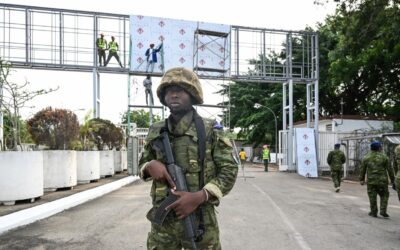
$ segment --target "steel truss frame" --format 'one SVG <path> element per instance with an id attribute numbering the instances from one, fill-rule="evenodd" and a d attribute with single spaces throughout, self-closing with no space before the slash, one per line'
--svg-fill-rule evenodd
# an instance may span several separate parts
<path id="1" fill-rule="evenodd" d="M 0 3 L 0 54 L 1 58 L 10 62 L 16 68 L 87 72 L 91 72 L 93 76 L 93 106 L 96 118 L 100 116 L 100 73 L 126 74 L 128 78 L 128 93 L 130 76 L 143 76 L 147 73 L 129 70 L 130 35 L 129 28 L 129 15 L 51 8 Z M 199 78 L 217 80 L 226 80 L 233 82 L 281 83 L 283 96 L 283 130 L 290 130 L 287 139 L 287 152 L 280 152 L 285 155 L 289 170 L 293 170 L 293 84 L 305 84 L 307 91 L 307 127 L 313 127 L 318 139 L 318 93 L 319 67 L 318 36 L 317 32 L 283 30 L 238 26 L 232 26 L 229 36 L 200 30 L 193 36 L 204 35 L 227 38 L 223 46 L 228 52 L 223 59 L 230 67 L 218 74 L 201 74 Z M 113 67 L 99 67 L 95 45 L 99 32 L 104 32 L 115 36 L 121 47 L 121 61 L 125 68 Z M 198 52 L 199 46 L 194 46 L 194 63 L 193 67 L 195 71 L 204 70 L 198 67 L 196 56 Z M 39 16 L 47 19 L 48 23 L 41 23 Z M 47 42 L 41 41 L 40 36 L 48 37 Z M 158 78 L 161 74 L 153 74 Z M 129 102 L 128 109 L 132 106 Z M 252 42 L 250 37 L 256 40 Z M 231 47 L 227 47 L 230 41 Z M 22 40 L 17 39 L 22 36 Z M 0 122 L 2 117 L 0 112 Z"/>

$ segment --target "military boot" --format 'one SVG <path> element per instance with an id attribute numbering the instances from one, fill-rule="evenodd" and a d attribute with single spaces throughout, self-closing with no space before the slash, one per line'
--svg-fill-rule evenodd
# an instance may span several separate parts
<path id="1" fill-rule="evenodd" d="M 390 217 L 389 216 L 385 211 L 381 211 L 380 214 L 382 216 L 386 218 Z"/>
<path id="2" fill-rule="evenodd" d="M 371 210 L 371 213 L 370 211 L 368 215 L 372 217 L 377 217 L 377 212 L 372 212 Z"/>

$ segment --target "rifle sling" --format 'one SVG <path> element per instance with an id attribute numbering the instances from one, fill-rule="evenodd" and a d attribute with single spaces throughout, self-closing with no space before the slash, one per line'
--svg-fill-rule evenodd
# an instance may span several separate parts
<path id="1" fill-rule="evenodd" d="M 194 109 L 194 119 L 199 145 L 199 158 L 200 170 L 199 183 L 199 187 L 202 189 L 204 186 L 204 168 L 206 149 L 206 132 L 204 124 L 202 118 L 198 115 L 196 111 Z M 201 230 L 201 235 L 205 233 L 204 212 L 204 206 L 202 205 L 200 206 L 199 217 L 199 230 Z"/>
<path id="2" fill-rule="evenodd" d="M 199 157 L 198 161 L 200 166 L 199 187 L 202 189 L 204 186 L 204 165 L 206 150 L 206 132 L 203 120 L 197 113 L 196 110 L 193 110 L 193 117 L 195 125 L 198 138 L 198 151 Z M 201 231 L 200 236 L 205 232 L 204 215 L 204 207 L 200 206 L 199 212 L 198 217 L 199 215 L 199 230 Z M 168 132 L 168 123 L 166 118 L 165 120 L 165 126 Z M 197 239 L 200 240 L 202 239 Z"/>

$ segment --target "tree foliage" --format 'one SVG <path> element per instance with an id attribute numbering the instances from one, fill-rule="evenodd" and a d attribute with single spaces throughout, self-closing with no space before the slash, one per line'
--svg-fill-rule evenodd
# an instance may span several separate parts
<path id="1" fill-rule="evenodd" d="M 327 87 L 321 94 L 320 103 L 322 113 L 328 115 L 337 114 L 342 97 L 344 105 L 344 114 L 355 114 L 369 116 L 392 117 L 396 120 L 400 120 L 400 83 L 400 13 L 398 1 L 382 0 L 368 0 L 360 1 L 340 1 L 335 15 L 327 18 L 325 24 L 319 25 L 320 39 L 320 82 Z"/>
<path id="2" fill-rule="evenodd" d="M 99 118 L 94 118 L 89 121 L 88 126 L 88 130 L 91 135 L 91 138 L 94 142 L 99 150 L 103 150 L 106 146 L 109 150 L 115 148 L 118 150 L 122 147 L 124 137 L 123 136 L 123 132 L 121 128 L 117 128 L 111 121 Z"/>
<path id="3" fill-rule="evenodd" d="M 8 78 L 9 78 L 11 71 L 12 65 L 8 62 L 5 61 L 0 58 L 0 110 L 2 111 L 11 118 L 12 134 L 13 135 L 12 140 L 13 150 L 17 150 L 18 145 L 21 145 L 21 134 L 20 111 L 22 108 L 27 107 L 27 103 L 31 100 L 38 96 L 46 94 L 58 90 L 58 88 L 52 89 L 29 90 L 28 87 L 30 83 L 26 81 L 22 84 L 10 82 Z"/>
<path id="4" fill-rule="evenodd" d="M 140 128 L 148 128 L 150 125 L 150 113 L 142 109 L 138 110 L 136 110 L 130 111 L 130 122 L 132 123 L 136 123 L 137 127 Z M 121 119 L 123 124 L 127 124 L 128 122 L 128 116 L 126 111 L 124 114 L 123 114 Z M 161 117 L 157 115 L 153 115 L 153 123 L 156 122 L 161 121 Z"/>
<path id="5" fill-rule="evenodd" d="M 76 114 L 69 110 L 63 109 L 53 109 L 50 107 L 48 107 L 36 113 L 32 118 L 28 120 L 28 130 L 36 144 L 42 144 L 47 145 L 50 149 L 54 150 L 71 149 L 71 145 L 73 141 L 77 139 L 79 132 L 79 123 Z"/>
<path id="6" fill-rule="evenodd" d="M 341 99 L 343 99 L 343 113 L 349 115 L 358 115 L 388 117 L 400 122 L 400 20 L 399 1 L 381 0 L 349 0 L 347 1 L 337 1 L 337 8 L 335 14 L 326 18 L 325 23 L 318 25 L 319 41 L 319 95 L 320 115 L 325 116 L 338 115 L 341 109 Z M 251 143 L 259 144 L 263 142 L 270 143 L 269 138 L 273 135 L 274 125 L 273 117 L 265 107 L 271 108 L 277 116 L 279 129 L 282 122 L 282 84 L 274 84 L 247 82 L 236 82 L 229 85 L 225 85 L 220 93 L 225 94 L 230 93 L 230 103 L 232 107 L 230 111 L 230 122 L 231 128 L 241 128 L 239 136 Z M 294 121 L 304 120 L 306 116 L 306 88 L 302 85 L 295 85 L 293 95 Z M 272 53 L 266 56 L 263 60 L 266 64 L 283 65 L 286 55 L 284 50 L 278 55 Z M 249 75 L 261 73 L 261 64 L 262 54 L 258 58 L 250 59 L 250 64 L 255 65 L 254 69 L 249 70 Z M 292 41 L 293 47 L 302 47 L 303 40 L 299 36 Z M 301 61 L 302 54 L 298 51 L 293 51 L 293 61 Z M 263 105 L 258 109 L 254 109 L 255 102 Z M 269 68 L 265 68 L 263 72 L 268 72 Z M 312 31 L 308 26 L 304 29 Z M 323 4 L 325 0 L 317 2 Z"/>
<path id="7" fill-rule="evenodd" d="M 15 143 L 13 133 L 13 127 L 12 118 L 9 114 L 5 112 L 4 115 L 3 119 L 4 139 L 4 144 L 5 150 L 10 149 L 15 149 L 17 145 L 13 144 Z M 20 128 L 20 132 L 19 134 L 21 139 L 21 143 L 33 143 L 33 141 L 28 131 L 27 124 L 27 122 L 19 117 L 18 118 L 18 123 L 19 123 L 18 127 Z"/>

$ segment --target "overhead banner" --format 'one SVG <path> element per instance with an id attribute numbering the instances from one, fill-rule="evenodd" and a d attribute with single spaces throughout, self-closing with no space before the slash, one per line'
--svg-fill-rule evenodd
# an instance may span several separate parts
<path id="1" fill-rule="evenodd" d="M 227 25 L 198 22 L 178 20 L 164 18 L 135 15 L 130 15 L 130 27 L 131 47 L 130 54 L 130 70 L 135 71 L 161 73 L 173 67 L 199 68 L 208 70 L 212 73 L 227 74 L 230 67 L 230 35 L 231 27 Z"/>
<path id="2" fill-rule="evenodd" d="M 316 148 L 314 132 L 314 128 L 295 128 L 296 139 L 297 159 L 297 168 L 298 174 L 307 177 L 318 177 L 317 164 Z"/>

